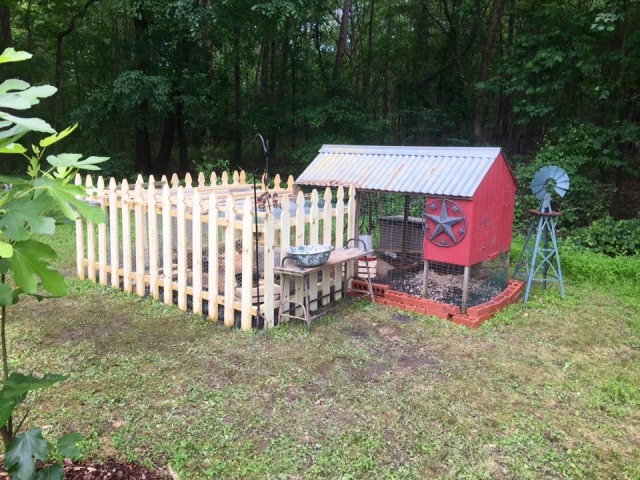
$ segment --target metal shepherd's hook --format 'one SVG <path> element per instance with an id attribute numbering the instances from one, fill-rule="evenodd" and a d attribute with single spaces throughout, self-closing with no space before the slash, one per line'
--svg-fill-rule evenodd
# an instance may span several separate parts
<path id="1" fill-rule="evenodd" d="M 265 157 L 265 165 L 264 180 L 265 188 L 268 189 L 269 181 L 268 164 L 269 160 L 268 149 L 268 143 L 260 133 L 256 133 L 252 140 L 252 158 L 253 180 L 254 202 L 254 232 L 255 264 L 256 286 L 257 308 L 256 323 L 256 327 L 259 328 L 261 314 L 260 311 L 260 285 L 259 280 L 260 276 L 259 271 L 259 243 L 258 220 L 258 210 L 257 180 L 256 157 L 255 150 L 256 140 L 259 140 Z M 262 206 L 266 210 L 268 203 L 268 193 L 265 192 L 261 197 Z M 266 320 L 263 316 L 263 327 Z"/>

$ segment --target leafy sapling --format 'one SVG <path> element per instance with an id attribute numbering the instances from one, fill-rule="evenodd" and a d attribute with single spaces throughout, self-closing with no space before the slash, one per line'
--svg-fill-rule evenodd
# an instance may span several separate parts
<path id="1" fill-rule="evenodd" d="M 13 418 L 15 411 L 28 397 L 67 379 L 65 375 L 46 373 L 41 377 L 9 371 L 6 335 L 7 308 L 17 303 L 22 295 L 32 296 L 40 300 L 48 296 L 63 296 L 68 292 L 62 274 L 49 265 L 56 257 L 56 252 L 47 244 L 33 238 L 33 234 L 50 235 L 55 234 L 56 220 L 60 215 L 74 221 L 79 214 L 96 223 L 105 222 L 104 212 L 83 200 L 87 193 L 83 187 L 75 185 L 73 181 L 78 170 L 96 171 L 107 157 L 90 157 L 83 159 L 81 154 L 45 155 L 47 148 L 72 133 L 76 125 L 58 133 L 44 120 L 13 115 L 1 110 L 7 108 L 23 112 L 56 92 L 56 88 L 51 86 L 32 86 L 22 80 L 10 79 L 0 84 L 0 153 L 23 155 L 27 160 L 26 177 L 0 176 L 0 182 L 4 187 L 0 191 L 0 338 L 2 350 L 3 381 L 0 391 L 0 432 L 5 447 L 4 466 L 12 479 L 20 480 L 47 479 L 63 479 L 63 468 L 52 460 L 80 455 L 76 443 L 81 437 L 74 432 L 52 442 L 46 442 L 41 429 L 35 427 L 21 433 L 26 418 L 26 414 L 16 423 Z M 8 48 L 0 56 L 0 63 L 22 61 L 31 58 L 31 54 Z M 28 132 L 50 134 L 28 149 L 17 142 Z M 36 460 L 48 462 L 48 466 L 37 470 Z"/>

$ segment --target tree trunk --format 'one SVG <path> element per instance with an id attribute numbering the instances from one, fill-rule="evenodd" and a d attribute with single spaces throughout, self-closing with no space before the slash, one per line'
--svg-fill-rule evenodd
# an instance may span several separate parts
<path id="1" fill-rule="evenodd" d="M 265 39 L 262 49 L 263 53 L 262 55 L 261 76 L 261 101 L 263 105 L 267 104 L 269 100 L 268 90 L 269 86 L 268 84 L 269 76 L 269 62 L 270 54 L 269 56 L 270 49 L 268 40 Z"/>
<path id="2" fill-rule="evenodd" d="M 137 172 L 149 175 L 152 171 L 150 143 L 150 139 L 146 121 L 148 117 L 148 101 L 144 98 L 138 106 L 137 111 L 138 123 L 135 127 L 135 140 L 136 148 L 135 165 Z M 134 16 L 133 20 L 135 32 L 135 54 L 138 69 L 145 74 L 148 73 L 150 64 L 150 49 L 148 37 L 148 22 L 144 11 L 140 11 L 138 15 Z"/>
<path id="3" fill-rule="evenodd" d="M 31 17 L 33 0 L 29 0 L 27 6 L 25 14 L 25 29 L 27 32 L 27 51 L 32 52 L 33 50 L 33 33 Z"/>
<path id="4" fill-rule="evenodd" d="M 1 51 L 12 46 L 13 42 L 11 28 L 11 12 L 9 6 L 2 4 L 0 7 L 0 49 Z"/>
<path id="5" fill-rule="evenodd" d="M 59 89 L 61 84 L 62 64 L 63 42 L 64 38 L 72 33 L 75 29 L 76 21 L 84 17 L 88 9 L 92 4 L 97 2 L 99 0 L 87 0 L 83 8 L 71 17 L 68 27 L 64 30 L 58 33 L 56 38 L 57 44 L 56 53 L 55 76 L 55 86 Z"/>
<path id="6" fill-rule="evenodd" d="M 365 94 L 369 97 L 370 93 L 372 64 L 373 62 L 373 34 L 375 14 L 375 0 L 370 0 L 369 23 L 368 33 L 367 48 L 367 62 L 365 71 L 364 80 Z"/>
<path id="7" fill-rule="evenodd" d="M 337 50 L 334 68 L 334 79 L 338 80 L 340 79 L 344 63 L 344 58 L 346 47 L 349 19 L 352 6 L 352 0 L 344 0 L 344 5 L 343 5 L 339 36 L 337 46 Z"/>
<path id="8" fill-rule="evenodd" d="M 324 84 L 326 84 L 328 79 L 327 76 L 327 72 L 325 71 L 325 67 L 323 59 L 322 46 L 322 42 L 319 25 L 316 21 L 314 24 L 314 34 L 315 46 L 318 58 L 318 63 L 321 76 Z"/>
<path id="9" fill-rule="evenodd" d="M 54 83 L 59 93 L 53 97 L 53 117 L 54 119 L 58 118 L 58 114 L 62 108 L 63 95 L 60 95 L 62 71 L 63 42 L 65 37 L 71 34 L 75 29 L 76 21 L 84 17 L 89 7 L 99 0 L 87 0 L 83 8 L 71 17 L 68 27 L 64 30 L 58 33 L 56 39 L 55 79 Z M 54 128 L 58 127 L 54 124 Z"/>
<path id="10" fill-rule="evenodd" d="M 157 174 L 162 174 L 167 172 L 167 168 L 170 161 L 173 146 L 177 120 L 177 115 L 175 112 L 171 112 L 165 120 L 164 125 L 160 148 L 156 157 L 153 163 L 153 172 Z"/>
<path id="11" fill-rule="evenodd" d="M 269 100 L 272 104 L 275 100 L 276 86 L 276 70 L 277 66 L 276 63 L 276 52 L 277 46 L 275 40 L 272 40 L 271 43 L 270 55 L 271 55 L 270 63 L 269 78 Z"/>
<path id="12" fill-rule="evenodd" d="M 185 127 L 183 111 L 184 111 L 184 105 L 181 101 L 177 106 L 176 132 L 178 137 L 179 159 L 179 171 L 183 174 L 191 171 L 191 167 L 188 155 L 188 141 Z"/>
<path id="13" fill-rule="evenodd" d="M 274 110 L 278 116 L 285 113 L 282 106 L 285 95 L 286 79 L 286 75 L 288 68 L 290 47 L 288 33 L 289 21 L 287 20 L 285 25 L 278 75 L 278 87 L 274 98 L 273 105 Z M 269 154 L 273 159 L 276 155 L 278 139 L 280 132 L 278 126 L 274 125 L 269 132 Z M 272 71 L 275 71 L 276 67 L 274 58 Z M 275 41 L 272 45 L 273 50 L 272 53 L 275 53 Z"/>
<path id="14" fill-rule="evenodd" d="M 240 163 L 242 156 L 242 130 L 241 126 L 242 108 L 242 83 L 240 57 L 240 32 L 238 31 L 235 38 L 234 53 L 234 88 L 235 92 L 234 119 L 235 126 L 234 131 L 235 136 L 234 143 L 234 159 L 236 164 Z"/>
<path id="15" fill-rule="evenodd" d="M 493 11 L 490 22 L 484 49 L 482 55 L 478 79 L 478 83 L 484 83 L 488 79 L 493 47 L 497 35 L 501 27 L 502 14 L 504 6 L 504 0 L 495 0 Z M 483 141 L 483 135 L 484 118 L 486 98 L 486 91 L 484 87 L 475 89 L 475 102 L 473 126 L 474 134 L 476 141 Z"/>
<path id="16" fill-rule="evenodd" d="M 382 110 L 382 117 L 385 121 L 387 119 L 389 110 L 389 59 L 391 38 L 392 24 L 391 15 L 391 11 L 390 6 L 388 6 L 387 23 L 387 34 L 385 50 L 385 61 L 383 75 L 383 87 Z"/>
<path id="17" fill-rule="evenodd" d="M 136 149 L 135 162 L 136 172 L 147 175 L 151 173 L 151 163 L 150 142 L 148 130 L 142 127 L 136 127 L 135 132 L 135 139 Z"/>

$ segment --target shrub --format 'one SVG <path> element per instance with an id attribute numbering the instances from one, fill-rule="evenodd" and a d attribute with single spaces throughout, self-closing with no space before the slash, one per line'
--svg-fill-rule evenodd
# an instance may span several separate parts
<path id="1" fill-rule="evenodd" d="M 516 228 L 521 231 L 529 222 L 528 210 L 532 208 L 537 209 L 541 201 L 531 194 L 530 183 L 537 170 L 544 166 L 555 165 L 564 169 L 570 177 L 570 190 L 562 199 L 553 193 L 552 198 L 553 209 L 564 213 L 557 225 L 561 232 L 590 225 L 594 220 L 602 218 L 609 213 L 615 188 L 614 177 L 619 168 L 624 175 L 637 176 L 640 170 L 632 163 L 624 160 L 619 147 L 627 138 L 626 130 L 622 124 L 613 128 L 604 128 L 588 123 L 577 125 L 569 125 L 552 130 L 534 160 L 530 162 L 520 161 L 515 170 L 519 187 L 516 205 Z"/>
<path id="2" fill-rule="evenodd" d="M 600 219 L 594 221 L 590 226 L 574 230 L 565 240 L 574 246 L 585 248 L 597 253 L 602 253 L 611 256 L 628 256 L 640 254 L 640 218 L 629 220 L 616 220 L 608 215 Z"/>

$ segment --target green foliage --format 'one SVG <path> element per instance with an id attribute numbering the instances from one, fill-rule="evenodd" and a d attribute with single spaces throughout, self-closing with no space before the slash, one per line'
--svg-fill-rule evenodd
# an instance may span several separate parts
<path id="1" fill-rule="evenodd" d="M 47 443 L 42 434 L 41 428 L 34 428 L 25 433 L 19 434 L 12 439 L 5 452 L 4 460 L 7 471 L 13 478 L 23 479 L 27 480 L 33 478 L 35 470 L 34 458 L 43 461 L 48 459 L 48 450 Z"/>
<path id="2" fill-rule="evenodd" d="M 552 196 L 552 205 L 554 209 L 563 213 L 559 225 L 562 230 L 570 230 L 574 228 L 587 226 L 596 219 L 601 218 L 609 212 L 613 195 L 615 191 L 613 178 L 617 169 L 621 169 L 626 175 L 635 176 L 640 174 L 639 168 L 624 161 L 618 145 L 626 141 L 640 141 L 637 131 L 626 124 L 621 124 L 615 129 L 601 127 L 588 123 L 553 129 L 542 148 L 531 163 L 519 163 L 515 170 L 519 187 L 516 217 L 516 226 L 521 229 L 528 221 L 528 209 L 539 207 L 540 200 L 531 194 L 530 183 L 533 176 L 538 169 L 547 165 L 556 165 L 566 170 L 570 178 L 570 189 L 564 198 Z"/>
<path id="3" fill-rule="evenodd" d="M 564 277 L 575 281 L 603 285 L 616 285 L 621 289 L 626 288 L 637 291 L 640 286 L 640 256 L 625 257 L 623 256 L 613 257 L 581 248 L 576 248 L 566 244 L 561 247 L 560 255 Z"/>
<path id="4" fill-rule="evenodd" d="M 104 213 L 79 199 L 86 194 L 84 188 L 72 184 L 77 170 L 98 170 L 97 165 L 105 161 L 106 157 L 89 157 L 83 160 L 81 154 L 67 154 L 47 155 L 45 168 L 43 160 L 46 148 L 68 136 L 76 127 L 71 127 L 58 133 L 46 122 L 37 118 L 16 117 L 0 111 L 0 152 L 7 154 L 19 154 L 27 159 L 26 178 L 7 176 L 0 177 L 7 187 L 0 196 L 0 230 L 2 237 L 0 244 L 0 304 L 2 308 L 1 329 L 4 375 L 3 387 L 0 391 L 0 425 L 5 443 L 4 464 L 12 479 L 24 480 L 43 479 L 61 479 L 64 473 L 60 465 L 50 465 L 36 472 L 35 460 L 45 461 L 57 456 L 78 455 L 74 445 L 78 439 L 78 435 L 66 435 L 53 445 L 45 440 L 40 429 L 34 428 L 24 433 L 17 433 L 23 422 L 14 431 L 12 417 L 15 409 L 25 401 L 29 393 L 49 387 L 68 378 L 64 375 L 48 374 L 38 377 L 8 371 L 7 344 L 5 334 L 6 308 L 16 303 L 23 293 L 42 299 L 39 289 L 55 296 L 62 296 L 68 292 L 62 273 L 50 267 L 50 262 L 56 258 L 56 251 L 44 242 L 31 238 L 33 234 L 51 235 L 55 232 L 56 220 L 60 213 L 73 221 L 79 214 L 99 222 L 104 220 Z M 57 90 L 51 86 L 31 87 L 27 82 L 13 79 L 0 84 L 0 107 L 24 110 L 38 103 L 39 99 L 53 94 Z M 31 153 L 16 141 L 30 131 L 45 132 L 53 134 L 39 141 L 39 146 L 31 145 Z M 0 56 L 0 63 L 29 59 L 32 55 L 7 48 Z M 6 274 L 11 274 L 16 289 L 4 280 Z"/>
<path id="5" fill-rule="evenodd" d="M 4 381 L 0 394 L 0 425 L 5 425 L 13 413 L 14 409 L 24 400 L 29 392 L 50 387 L 55 384 L 66 380 L 69 377 L 64 375 L 46 374 L 40 378 L 29 375 L 28 376 L 12 371 L 7 380 Z"/>
<path id="6" fill-rule="evenodd" d="M 616 220 L 607 215 L 600 219 L 595 220 L 589 226 L 573 230 L 566 239 L 569 242 L 578 247 L 583 247 L 597 253 L 601 253 L 612 256 L 628 256 L 640 254 L 640 218 L 629 220 Z"/>

